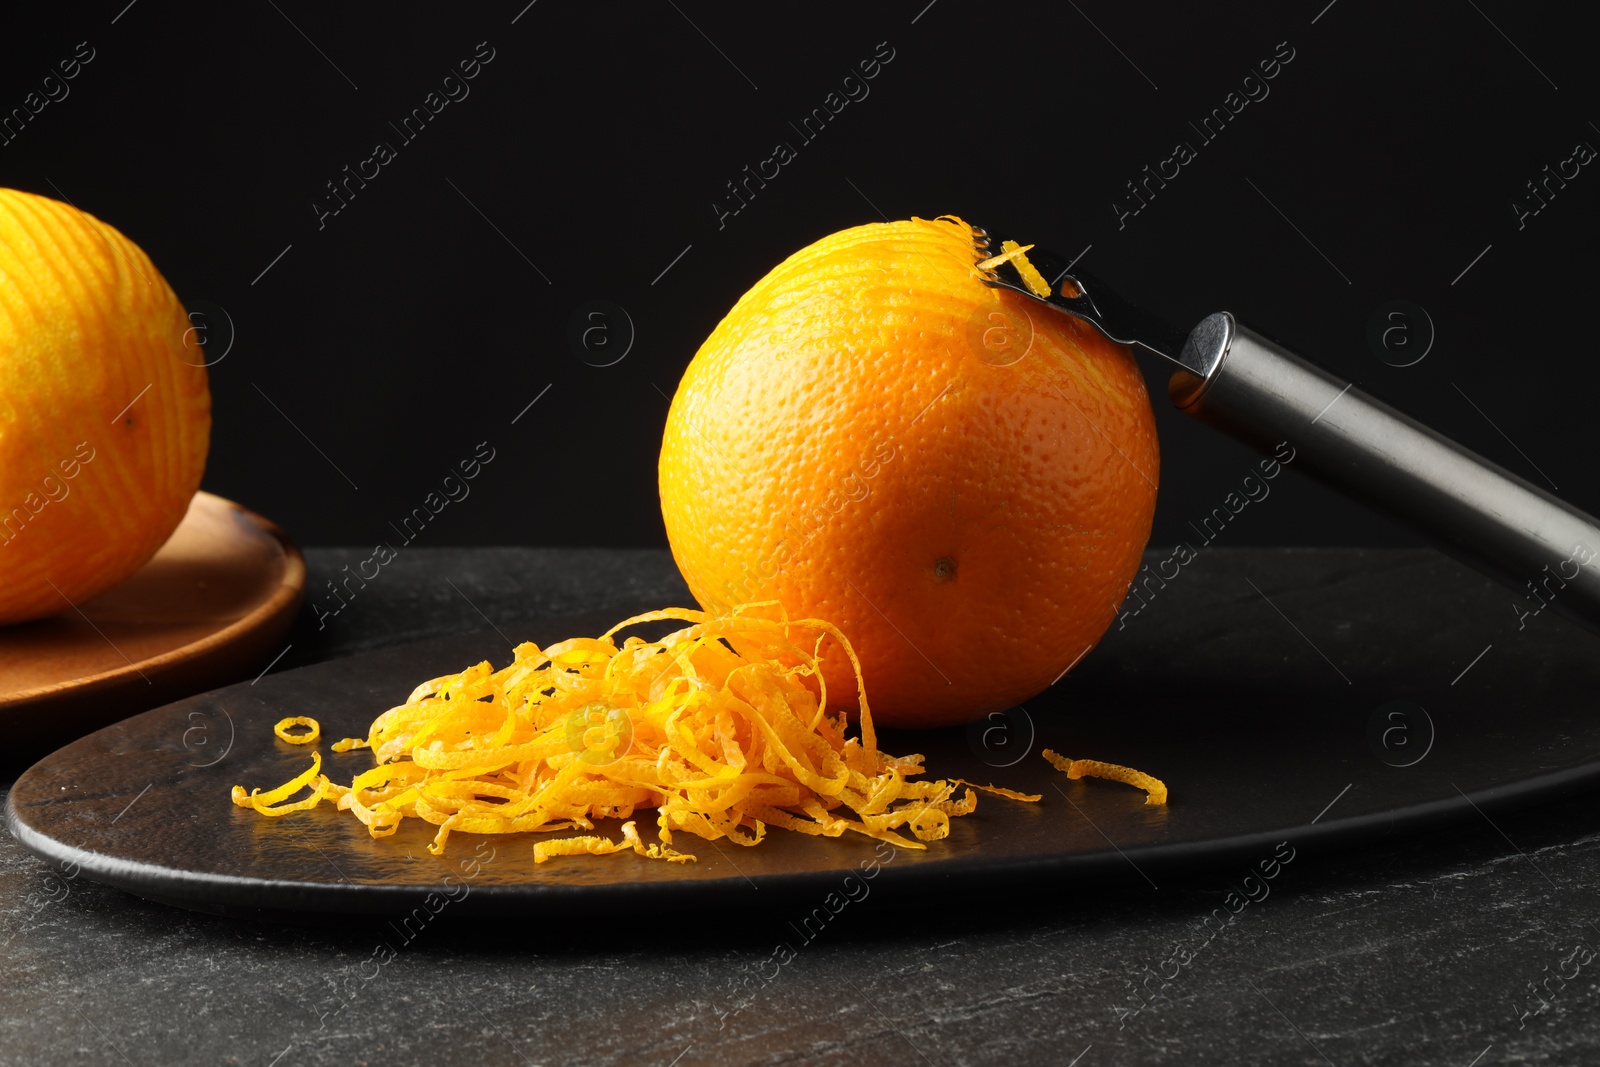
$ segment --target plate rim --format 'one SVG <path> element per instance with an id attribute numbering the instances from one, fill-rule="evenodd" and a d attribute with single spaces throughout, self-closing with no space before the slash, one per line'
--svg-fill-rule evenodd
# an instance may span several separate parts
<path id="1" fill-rule="evenodd" d="M 917 896 L 955 890 L 972 883 L 992 884 L 996 877 L 1042 878 L 1057 885 L 1105 888 L 1113 872 L 1131 863 L 1142 874 L 1141 864 L 1152 870 L 1197 872 L 1221 867 L 1283 839 L 1297 847 L 1348 848 L 1373 838 L 1373 831 L 1387 823 L 1383 836 L 1404 837 L 1466 821 L 1469 815 L 1557 800 L 1600 789 L 1600 759 L 1442 799 L 1321 822 L 1317 820 L 1202 841 L 1185 841 L 1071 855 L 1031 855 L 971 862 L 953 858 L 931 878 L 885 864 L 874 875 Z M 166 905 L 227 915 L 253 914 L 268 918 L 298 914 L 391 916 L 403 914 L 429 895 L 449 895 L 453 889 L 447 881 L 396 883 L 307 882 L 186 870 L 129 860 L 59 841 L 28 825 L 16 810 L 14 785 L 6 794 L 4 827 L 27 852 L 54 864 L 72 865 L 95 882 Z M 475 884 L 459 899 L 476 898 L 477 903 L 461 912 L 484 916 L 517 914 L 574 915 L 609 909 L 624 901 L 656 911 L 678 912 L 685 897 L 722 893 L 749 878 L 734 873 L 722 879 L 642 884 L 635 882 L 583 885 Z M 762 886 L 785 898 L 823 886 L 834 886 L 854 869 L 829 866 L 762 877 Z"/>

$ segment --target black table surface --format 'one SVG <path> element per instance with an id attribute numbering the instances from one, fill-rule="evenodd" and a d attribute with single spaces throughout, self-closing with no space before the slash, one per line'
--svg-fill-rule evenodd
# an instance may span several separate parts
<path id="1" fill-rule="evenodd" d="M 873 894 L 847 908 L 788 958 L 774 948 L 799 942 L 786 912 L 757 909 L 675 919 L 628 913 L 559 922 L 439 920 L 411 934 L 359 920 L 289 926 L 220 919 L 150 903 L 46 865 L 0 834 L 0 1063 L 253 1064 L 644 1064 L 777 1063 L 1380 1064 L 1590 1063 L 1600 1061 L 1600 922 L 1593 889 L 1600 879 L 1600 806 L 1587 794 L 1426 834 L 1328 854 L 1305 853 L 1223 927 L 1203 926 L 1247 871 L 1207 870 L 1050 897 L 994 892 L 913 904 Z M 276 670 L 431 635 L 541 615 L 689 602 L 668 554 L 656 551 L 414 548 L 403 554 L 336 616 L 303 615 Z M 1348 565 L 1386 567 L 1397 585 L 1454 568 L 1427 550 L 1315 550 Z M 313 594 L 363 551 L 309 550 Z M 1481 619 L 1430 618 L 1429 627 L 1482 631 Z"/>

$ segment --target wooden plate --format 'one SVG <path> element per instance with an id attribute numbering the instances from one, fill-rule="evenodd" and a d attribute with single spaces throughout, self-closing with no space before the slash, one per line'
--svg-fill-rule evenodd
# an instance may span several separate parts
<path id="1" fill-rule="evenodd" d="M 272 522 L 222 497 L 199 491 L 181 524 L 154 557 L 128 580 L 79 607 L 42 620 L 0 628 L 0 721 L 10 745 L 37 753 L 126 716 L 254 673 L 275 653 L 302 600 L 306 575 L 304 559 L 287 534 Z"/>

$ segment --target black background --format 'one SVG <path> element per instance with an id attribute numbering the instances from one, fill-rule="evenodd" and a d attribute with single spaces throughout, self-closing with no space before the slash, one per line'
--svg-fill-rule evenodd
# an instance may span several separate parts
<path id="1" fill-rule="evenodd" d="M 1600 177 L 1590 165 L 1520 230 L 1510 202 L 1581 140 L 1597 146 L 1592 17 L 1579 5 L 1494 1 L 1397 5 L 1360 0 L 1283 3 L 982 5 L 966 0 L 860 5 L 630 4 L 322 5 L 276 0 L 213 7 L 119 0 L 8 20 L 0 45 L 0 113 L 9 113 L 85 40 L 96 58 L 0 152 L 0 183 L 72 201 L 140 242 L 190 307 L 212 307 L 214 430 L 205 487 L 268 514 L 306 544 L 375 544 L 485 439 L 497 452 L 470 492 L 426 529 L 426 544 L 663 544 L 654 469 L 668 398 L 699 343 L 742 292 L 788 253 L 836 229 L 885 218 L 952 213 L 1054 247 L 1131 295 L 1187 324 L 1220 307 L 1585 510 L 1600 511 L 1590 452 L 1594 251 Z M 1247 451 L 1169 410 L 1158 369 L 1150 366 L 1164 461 L 1154 543 L 1176 541 L 1250 470 Z M 1412 535 L 1292 473 L 1229 528 L 1228 543 L 1402 544 Z M 1365 341 L 1374 310 L 1398 298 L 1424 306 L 1438 333 L 1428 357 L 1408 368 L 1386 365 Z M 593 299 L 621 305 L 637 332 L 626 358 L 606 368 L 587 365 L 566 338 L 573 311 Z M 1190 129 L 1282 42 L 1295 56 L 1212 144 Z M 495 58 L 409 145 L 390 129 L 482 43 Z M 791 129 L 884 41 L 895 57 L 811 144 Z M 1111 200 L 1182 139 L 1199 156 L 1119 230 Z M 383 139 L 398 156 L 321 229 L 311 204 Z M 799 156 L 720 229 L 712 203 L 782 140 Z"/>

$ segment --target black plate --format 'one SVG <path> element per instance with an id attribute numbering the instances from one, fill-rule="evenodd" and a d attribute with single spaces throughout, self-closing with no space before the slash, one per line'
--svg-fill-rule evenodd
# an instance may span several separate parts
<path id="1" fill-rule="evenodd" d="M 884 735 L 887 751 L 926 751 L 930 771 L 1044 793 L 1036 806 L 984 796 L 975 815 L 955 820 L 950 838 L 921 852 L 879 850 L 865 838 L 827 840 L 774 831 L 755 849 L 680 837 L 700 862 L 674 866 L 625 854 L 533 864 L 528 839 L 456 835 L 442 858 L 425 852 L 433 828 L 411 819 L 395 837 L 373 841 L 353 818 L 325 807 L 271 821 L 229 803 L 231 785 L 276 785 L 306 766 L 308 751 L 275 740 L 270 728 L 282 715 L 308 714 L 322 721 L 327 769 L 344 779 L 371 764 L 369 753 L 327 754 L 328 740 L 363 734 L 374 715 L 403 699 L 416 682 L 488 658 L 503 665 L 510 652 L 497 632 L 460 634 L 302 668 L 181 701 L 104 729 L 67 746 L 28 770 L 11 791 L 6 818 L 13 834 L 36 854 L 142 896 L 202 910 L 272 917 L 309 912 L 401 913 L 451 900 L 457 912 L 540 914 L 692 909 L 852 891 L 862 870 L 908 891 L 1007 890 L 1056 878 L 1062 885 L 1107 878 L 1154 884 L 1175 864 L 1270 860 L 1279 845 L 1346 844 L 1459 819 L 1489 818 L 1496 808 L 1600 785 L 1600 644 L 1547 611 L 1517 631 L 1508 593 L 1428 552 L 1310 552 L 1217 554 L 1175 577 L 1063 681 L 1022 708 L 967 729 Z M 1134 765 L 1164 778 L 1172 790 L 1168 808 L 1148 808 L 1139 791 L 1107 781 L 1069 781 L 1038 757 L 1040 748 Z M 528 623 L 511 636 L 544 641 L 603 630 L 612 619 L 563 617 Z"/>

